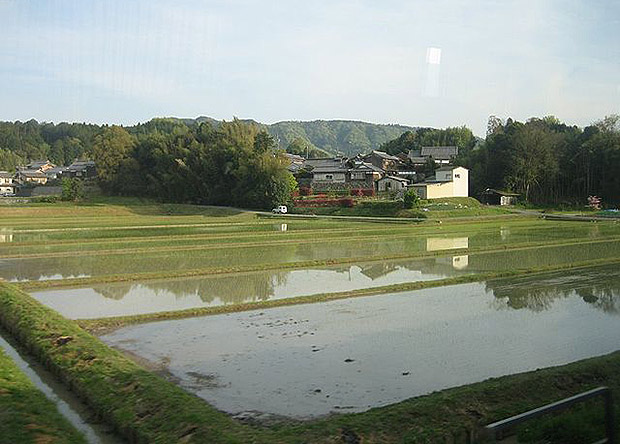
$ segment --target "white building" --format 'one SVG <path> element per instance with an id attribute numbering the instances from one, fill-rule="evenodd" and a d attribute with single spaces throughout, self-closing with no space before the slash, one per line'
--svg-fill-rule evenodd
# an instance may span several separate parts
<path id="1" fill-rule="evenodd" d="M 448 166 L 437 169 L 435 178 L 419 183 L 411 185 L 421 199 L 431 199 L 451 197 L 468 197 L 468 169 L 461 167 Z"/>
<path id="2" fill-rule="evenodd" d="M 376 182 L 378 192 L 383 192 L 398 191 L 406 189 L 409 182 L 408 180 L 400 177 L 390 176 L 385 176 Z"/>

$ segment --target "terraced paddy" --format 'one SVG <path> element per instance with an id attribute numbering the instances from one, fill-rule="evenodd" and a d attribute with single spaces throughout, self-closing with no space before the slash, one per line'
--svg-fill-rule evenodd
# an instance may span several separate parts
<path id="1" fill-rule="evenodd" d="M 0 222 L 0 277 L 28 291 L 37 300 L 98 334 L 108 343 L 125 351 L 228 413 L 250 415 L 259 412 L 303 418 L 365 410 L 440 389 L 547 366 L 558 365 L 615 351 L 620 329 L 620 223 L 551 221 L 522 216 L 403 223 L 259 218 L 256 214 L 224 209 L 154 205 L 67 206 L 9 207 Z"/>

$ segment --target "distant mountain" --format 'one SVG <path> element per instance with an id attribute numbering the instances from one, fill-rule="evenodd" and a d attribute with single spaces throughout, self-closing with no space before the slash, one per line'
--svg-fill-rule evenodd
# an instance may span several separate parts
<path id="1" fill-rule="evenodd" d="M 333 156 L 338 155 L 353 156 L 359 153 L 365 153 L 378 148 L 384 143 L 398 137 L 406 131 L 414 131 L 418 128 L 394 124 L 375 124 L 358 121 L 335 120 L 297 121 L 287 121 L 279 122 L 269 125 L 250 120 L 242 120 L 246 122 L 253 122 L 265 128 L 276 140 L 281 148 L 285 149 L 294 141 L 296 146 L 306 146 L 309 152 L 322 152 L 326 155 Z M 203 122 L 207 121 L 214 125 L 218 125 L 220 121 L 206 116 L 202 116 L 195 119 L 180 119 L 186 122 Z"/>

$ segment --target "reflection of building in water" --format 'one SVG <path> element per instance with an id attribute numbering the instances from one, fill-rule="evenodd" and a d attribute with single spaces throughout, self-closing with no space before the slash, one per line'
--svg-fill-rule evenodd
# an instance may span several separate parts
<path id="1" fill-rule="evenodd" d="M 279 231 L 284 232 L 286 232 L 288 228 L 288 224 L 284 223 L 282 223 L 281 225 L 280 223 Z"/>
<path id="2" fill-rule="evenodd" d="M 503 241 L 507 240 L 510 235 L 510 231 L 508 227 L 500 227 L 500 236 Z"/>
<path id="3" fill-rule="evenodd" d="M 13 240 L 13 235 L 12 230 L 9 230 L 4 229 L 0 230 L 0 242 L 12 242 Z"/>
<path id="4" fill-rule="evenodd" d="M 459 238 L 427 238 L 427 242 L 426 251 L 433 251 L 453 249 L 464 249 L 468 248 L 468 237 L 463 237 Z"/>
<path id="5" fill-rule="evenodd" d="M 469 259 L 468 255 L 461 255 L 457 256 L 440 257 L 436 259 L 436 263 L 450 265 L 455 269 L 460 270 L 467 268 Z"/>
<path id="6" fill-rule="evenodd" d="M 386 275 L 400 268 L 400 265 L 395 263 L 383 262 L 384 263 L 365 264 L 360 266 L 361 270 L 361 274 L 373 280 L 377 279 Z"/>

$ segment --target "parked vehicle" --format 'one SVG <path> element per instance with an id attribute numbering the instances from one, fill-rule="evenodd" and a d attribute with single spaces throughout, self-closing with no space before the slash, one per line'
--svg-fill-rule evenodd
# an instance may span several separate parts
<path id="1" fill-rule="evenodd" d="M 286 214 L 288 211 L 287 206 L 283 205 L 281 205 L 273 209 L 272 212 L 275 214 Z"/>

